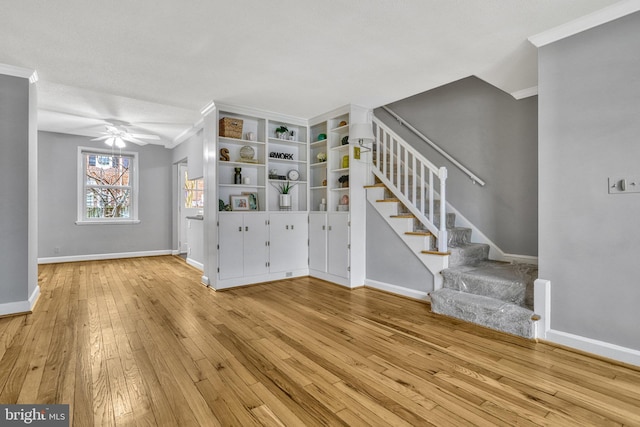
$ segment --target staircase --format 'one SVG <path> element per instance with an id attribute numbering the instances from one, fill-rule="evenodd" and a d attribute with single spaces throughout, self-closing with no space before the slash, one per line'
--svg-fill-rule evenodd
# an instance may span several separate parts
<path id="1" fill-rule="evenodd" d="M 432 311 L 494 329 L 527 338 L 536 338 L 536 322 L 539 318 L 533 311 L 533 288 L 538 266 L 489 260 L 490 245 L 472 242 L 472 228 L 456 226 L 456 213 L 446 212 L 446 202 L 441 202 L 446 175 L 426 161 L 405 142 L 382 123 L 374 118 L 377 139 L 374 145 L 372 170 L 378 183 L 366 187 L 367 198 L 370 203 L 434 276 L 434 290 L 429 293 Z M 435 193 L 433 177 L 437 170 L 441 182 L 440 191 Z"/>

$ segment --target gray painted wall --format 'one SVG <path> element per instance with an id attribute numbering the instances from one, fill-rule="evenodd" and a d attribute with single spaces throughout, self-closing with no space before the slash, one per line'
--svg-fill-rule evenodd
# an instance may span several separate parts
<path id="1" fill-rule="evenodd" d="M 371 205 L 367 203 L 366 213 L 367 217 L 366 232 L 366 278 L 373 280 L 423 292 L 429 292 L 433 290 L 433 276 L 425 266 L 418 260 L 416 256 L 405 244 L 402 240 Z"/>
<path id="2" fill-rule="evenodd" d="M 139 224 L 129 225 L 76 225 L 77 213 L 77 147 L 82 146 L 101 148 L 107 147 L 102 142 L 91 142 L 89 137 L 43 132 L 39 132 L 39 139 L 39 258 L 50 257 L 162 250 L 171 250 L 172 210 L 172 157 L 171 150 L 155 145 L 138 146 L 134 144 L 128 144 L 125 150 L 139 152 L 140 183 L 139 190 Z M 60 248 L 58 253 L 53 252 L 56 247 Z"/>
<path id="3" fill-rule="evenodd" d="M 640 350 L 640 309 L 640 276 L 637 265 L 640 254 L 640 227 L 636 222 L 640 214 L 640 194 L 612 195 L 607 194 L 607 177 L 640 177 L 640 12 L 540 48 L 539 53 L 540 152 L 540 271 L 540 278 L 551 280 L 551 329 Z"/>
<path id="4" fill-rule="evenodd" d="M 394 103 L 388 106 L 486 182 L 485 188 L 473 184 L 470 179 L 452 164 L 405 128 L 382 109 L 377 109 L 374 114 L 437 165 L 447 167 L 449 173 L 447 188 L 448 201 L 505 252 L 511 254 L 537 256 L 537 97 L 518 100 L 475 77 L 470 77 Z"/>
<path id="5" fill-rule="evenodd" d="M 29 205 L 28 201 L 29 157 L 29 79 L 3 75 L 0 75 L 0 303 L 27 301 L 29 288 L 28 281 L 29 272 L 28 253 L 28 231 Z"/>

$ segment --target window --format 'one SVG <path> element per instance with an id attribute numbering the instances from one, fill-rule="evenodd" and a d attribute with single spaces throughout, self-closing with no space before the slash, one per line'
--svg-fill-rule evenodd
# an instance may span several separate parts
<path id="1" fill-rule="evenodd" d="M 189 181 L 187 171 L 185 171 L 184 183 L 184 192 L 185 208 L 204 208 L 204 181 L 202 178 Z"/>
<path id="2" fill-rule="evenodd" d="M 80 147 L 78 163 L 78 213 L 77 224 L 106 224 L 124 223 L 129 224 L 139 222 L 137 216 L 137 201 L 138 191 L 137 178 L 137 153 L 113 152 L 115 151 L 84 148 Z"/>

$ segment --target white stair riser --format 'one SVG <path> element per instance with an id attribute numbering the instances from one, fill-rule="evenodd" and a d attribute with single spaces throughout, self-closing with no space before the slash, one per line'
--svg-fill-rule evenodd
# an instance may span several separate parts
<path id="1" fill-rule="evenodd" d="M 388 216 L 383 216 L 388 219 L 388 223 L 397 234 L 402 235 L 407 232 L 413 231 L 413 218 L 391 218 Z"/>
<path id="2" fill-rule="evenodd" d="M 376 208 L 381 215 L 385 216 L 389 216 L 398 215 L 400 210 L 399 207 L 400 203 L 388 202 L 376 202 Z"/>
<path id="3" fill-rule="evenodd" d="M 367 199 L 371 204 L 375 204 L 377 200 L 380 200 L 385 198 L 385 188 L 383 187 L 374 187 L 370 188 L 367 188 Z"/>
<path id="4" fill-rule="evenodd" d="M 416 252 L 420 252 L 423 250 L 429 250 L 432 248 L 431 243 L 431 238 L 427 236 L 420 236 L 403 234 L 402 239 L 412 251 Z"/>

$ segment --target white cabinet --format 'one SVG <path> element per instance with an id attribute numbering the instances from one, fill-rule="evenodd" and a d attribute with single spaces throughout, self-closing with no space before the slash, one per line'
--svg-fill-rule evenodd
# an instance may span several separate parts
<path id="1" fill-rule="evenodd" d="M 269 250 L 270 254 L 269 261 L 270 272 L 291 272 L 308 268 L 307 213 L 287 213 L 285 214 L 270 214 L 269 223 L 269 231 L 270 241 Z"/>
<path id="2" fill-rule="evenodd" d="M 223 213 L 219 214 L 218 229 L 219 278 L 222 280 L 250 276 L 255 276 L 268 273 L 268 237 L 267 214 L 257 213 Z"/>
<path id="3" fill-rule="evenodd" d="M 327 270 L 329 274 L 347 278 L 349 277 L 349 216 L 346 214 L 328 214 L 327 239 Z"/>
<path id="4" fill-rule="evenodd" d="M 327 272 L 327 214 L 323 213 L 310 213 L 309 218 L 309 268 L 313 276 L 313 270 L 321 272 Z"/>
<path id="5" fill-rule="evenodd" d="M 310 275 L 349 286 L 350 269 L 349 264 L 350 249 L 349 238 L 349 215 L 345 213 L 311 213 L 309 217 L 309 263 Z"/>

